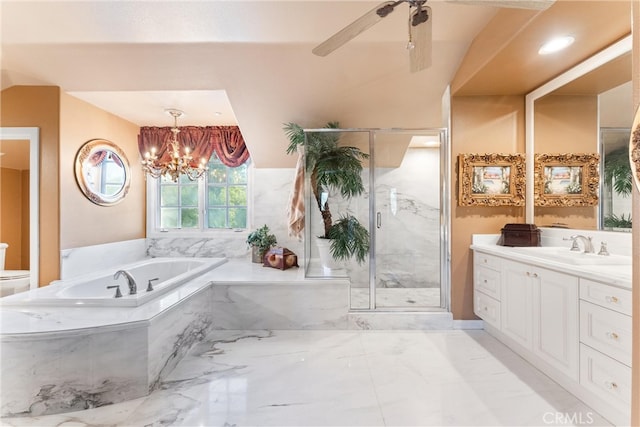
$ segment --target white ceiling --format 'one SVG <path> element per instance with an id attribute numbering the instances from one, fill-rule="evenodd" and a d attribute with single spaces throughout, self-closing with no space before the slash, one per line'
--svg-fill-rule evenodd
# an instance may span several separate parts
<path id="1" fill-rule="evenodd" d="M 311 55 L 312 48 L 361 15 L 378 5 L 379 1 L 306 1 L 302 0 L 168 1 L 136 0 L 13 1 L 1 0 L 1 88 L 17 85 L 56 85 L 66 92 L 139 125 L 168 126 L 173 120 L 163 112 L 167 108 L 178 108 L 185 112 L 180 125 L 239 125 L 256 164 L 263 167 L 281 166 L 292 162 L 284 154 L 285 140 L 281 124 L 291 121 L 313 127 L 334 119 L 349 127 L 440 127 L 442 123 L 441 99 L 471 41 L 498 9 L 487 6 L 453 4 L 442 0 L 431 0 L 427 3 L 433 10 L 433 64 L 430 69 L 410 74 L 406 50 L 408 5 L 400 5 L 395 12 L 346 45 L 324 58 Z"/>

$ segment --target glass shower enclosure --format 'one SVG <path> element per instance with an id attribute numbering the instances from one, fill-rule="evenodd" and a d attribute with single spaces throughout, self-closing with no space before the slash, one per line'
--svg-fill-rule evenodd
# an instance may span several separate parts
<path id="1" fill-rule="evenodd" d="M 355 217 L 369 232 L 369 253 L 363 263 L 353 259 L 332 265 L 322 264 L 316 238 L 324 233 L 321 209 L 311 191 L 310 177 L 306 176 L 305 252 L 304 259 L 305 276 L 315 278 L 347 277 L 350 281 L 350 310 L 415 311 L 440 311 L 449 309 L 449 242 L 448 235 L 449 153 L 446 129 L 305 129 L 306 140 L 329 133 L 339 139 L 339 145 L 357 147 L 369 156 L 363 163 L 362 180 L 365 189 L 358 197 L 344 198 L 332 188 L 322 188 L 323 200 L 330 203 L 333 221 L 348 214 Z"/>

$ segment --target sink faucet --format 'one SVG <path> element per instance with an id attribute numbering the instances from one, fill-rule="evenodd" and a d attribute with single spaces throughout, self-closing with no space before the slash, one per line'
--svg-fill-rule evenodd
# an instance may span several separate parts
<path id="1" fill-rule="evenodd" d="M 574 244 L 571 249 L 572 250 L 579 250 L 579 246 L 575 244 L 578 240 L 582 241 L 584 246 L 584 253 L 595 253 L 592 241 L 592 237 L 587 237 L 583 235 L 575 235 L 568 238 L 572 240 L 573 240 Z"/>
<path id="2" fill-rule="evenodd" d="M 128 283 L 129 291 L 129 295 L 133 295 L 137 293 L 137 286 L 135 280 L 131 274 L 124 270 L 118 270 L 114 275 L 114 280 L 118 279 L 121 275 L 125 275 L 126 278 Z"/>

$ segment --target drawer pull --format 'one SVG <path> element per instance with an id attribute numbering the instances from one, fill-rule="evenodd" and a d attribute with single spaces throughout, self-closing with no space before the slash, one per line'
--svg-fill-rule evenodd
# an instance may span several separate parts
<path id="1" fill-rule="evenodd" d="M 612 390 L 617 389 L 618 385 L 615 382 L 605 381 L 605 383 L 604 383 L 606 387 L 607 388 Z"/>
<path id="2" fill-rule="evenodd" d="M 529 277 L 537 278 L 539 276 L 537 275 L 539 274 L 535 273 L 526 272 L 526 275 Z"/>
<path id="3" fill-rule="evenodd" d="M 607 337 L 613 340 L 618 340 L 619 336 L 619 335 L 614 332 L 607 332 Z"/>
<path id="4" fill-rule="evenodd" d="M 485 278 L 483 281 L 486 285 L 487 281 Z"/>
<path id="5" fill-rule="evenodd" d="M 486 259 L 483 260 L 485 264 L 489 261 Z"/>
<path id="6" fill-rule="evenodd" d="M 484 308 L 484 311 L 488 312 L 488 308 L 486 305 Z"/>
<path id="7" fill-rule="evenodd" d="M 619 301 L 619 299 L 617 297 L 613 296 L 606 296 L 606 298 L 605 298 L 608 303 L 613 303 L 617 304 Z"/>

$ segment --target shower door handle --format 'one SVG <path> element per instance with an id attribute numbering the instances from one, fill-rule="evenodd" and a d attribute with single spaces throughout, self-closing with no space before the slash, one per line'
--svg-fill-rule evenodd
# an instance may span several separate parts
<path id="1" fill-rule="evenodd" d="M 381 228 L 381 212 L 377 212 L 376 217 L 376 226 L 378 229 Z"/>

